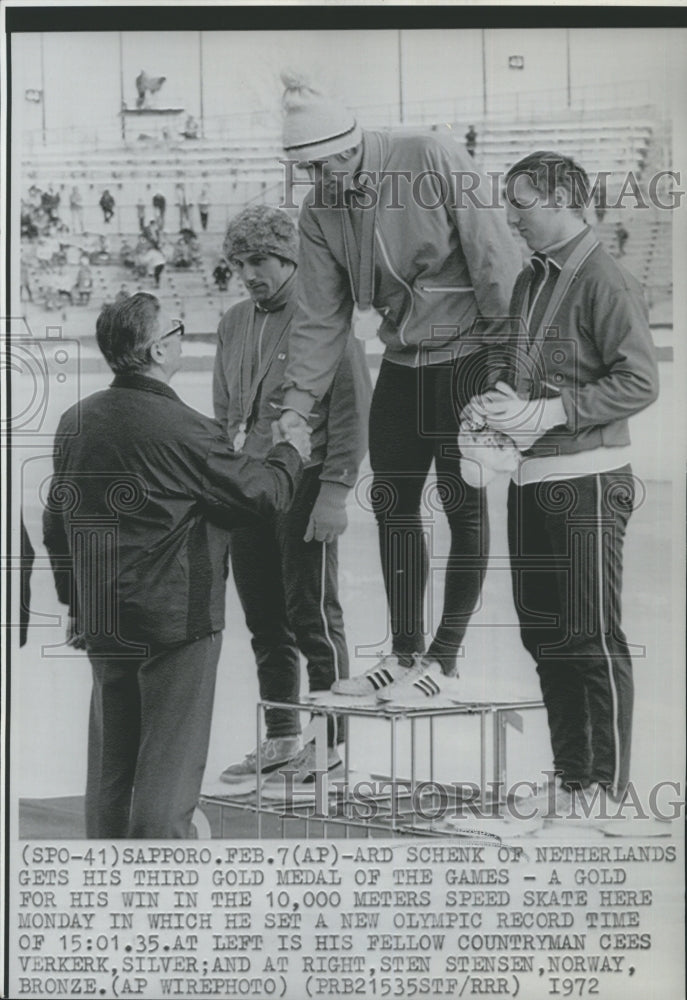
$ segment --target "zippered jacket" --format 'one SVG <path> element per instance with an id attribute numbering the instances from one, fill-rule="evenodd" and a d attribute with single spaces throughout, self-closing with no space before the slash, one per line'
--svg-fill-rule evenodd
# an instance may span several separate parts
<path id="1" fill-rule="evenodd" d="M 565 273 L 572 260 L 572 254 L 550 255 L 564 265 L 557 283 L 566 289 L 535 330 L 527 330 L 524 319 L 532 273 L 529 265 L 521 272 L 515 285 L 511 307 L 514 328 L 507 350 L 508 362 L 502 374 L 523 398 L 560 397 L 568 419 L 539 438 L 526 455 L 570 454 L 605 447 L 617 447 L 630 444 L 628 418 L 652 403 L 658 396 L 658 367 L 645 301 L 639 284 L 601 245 L 589 229 L 575 247 L 582 260 L 569 276 Z"/>
<path id="2" fill-rule="evenodd" d="M 214 414 L 232 441 L 245 422 L 245 453 L 259 459 L 264 458 L 271 448 L 273 422 L 279 418 L 287 356 L 289 332 L 293 319 L 293 300 L 282 311 L 260 315 L 249 298 L 232 306 L 220 321 L 213 379 Z M 338 483 L 350 488 L 355 485 L 359 466 L 367 450 L 368 418 L 372 388 L 370 375 L 362 344 L 354 338 L 348 338 L 343 355 L 337 367 L 331 386 L 311 416 L 311 457 L 306 466 L 320 466 L 319 478 L 323 481 Z M 256 336 L 260 321 L 266 321 L 270 337 L 264 349 L 269 361 L 252 379 L 241 377 L 252 350 L 251 338 Z M 295 300 L 295 285 L 290 299 Z"/>
<path id="3" fill-rule="evenodd" d="M 285 386 L 291 390 L 286 401 L 297 407 L 298 391 L 320 399 L 330 384 L 348 334 L 355 302 L 363 309 L 371 304 L 383 318 L 378 333 L 386 348 L 386 359 L 411 366 L 468 355 L 484 342 L 508 337 L 508 302 L 523 259 L 507 226 L 504 208 L 494 206 L 490 187 L 478 176 L 472 160 L 453 137 L 436 134 L 399 135 L 365 131 L 360 187 L 348 208 L 343 198 L 332 196 L 330 205 L 315 188 L 307 194 L 300 215 L 300 257 L 298 273 L 298 307 L 291 336 Z M 370 285 L 369 303 L 365 291 L 366 281 Z M 474 188 L 472 198 L 464 192 Z"/>
<path id="4" fill-rule="evenodd" d="M 84 399 L 63 413 L 56 434 L 53 476 L 44 513 L 44 541 L 50 557 L 60 601 L 77 613 L 90 652 L 117 650 L 121 655 L 192 641 L 224 628 L 229 529 L 289 507 L 303 472 L 300 457 L 292 446 L 282 443 L 273 448 L 263 462 L 235 453 L 220 425 L 183 403 L 168 385 L 144 375 L 116 376 L 111 386 Z"/>

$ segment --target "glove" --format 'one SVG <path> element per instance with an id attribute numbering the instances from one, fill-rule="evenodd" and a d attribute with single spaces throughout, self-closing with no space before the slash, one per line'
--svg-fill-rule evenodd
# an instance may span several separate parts
<path id="1" fill-rule="evenodd" d="M 507 435 L 521 451 L 527 450 L 551 428 L 567 423 L 567 417 L 562 401 L 558 396 L 550 399 L 540 398 L 531 400 L 520 398 L 510 386 L 503 382 L 498 382 L 495 387 L 478 398 L 479 412 L 483 413 L 488 427 Z"/>
<path id="2" fill-rule="evenodd" d="M 461 424 L 458 439 L 458 443 L 461 455 L 460 468 L 462 477 L 466 484 L 475 488 L 485 487 L 498 473 L 512 473 L 519 465 L 520 453 L 511 439 L 500 432 L 486 429 L 475 431 Z"/>
<path id="3" fill-rule="evenodd" d="M 346 529 L 348 521 L 345 507 L 348 489 L 345 485 L 323 480 L 318 496 L 311 513 L 304 538 L 304 542 L 332 542 Z"/>

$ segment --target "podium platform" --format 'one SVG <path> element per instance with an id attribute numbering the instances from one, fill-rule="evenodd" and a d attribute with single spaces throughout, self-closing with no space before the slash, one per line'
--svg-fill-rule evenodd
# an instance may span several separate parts
<path id="1" fill-rule="evenodd" d="M 507 733 L 509 725 L 522 732 L 524 728 L 523 713 L 544 708 L 542 701 L 514 695 L 495 701 L 458 701 L 447 698 L 409 709 L 377 701 L 373 696 L 347 697 L 325 692 L 303 697 L 296 703 L 265 701 L 258 703 L 256 718 L 257 773 L 261 770 L 260 748 L 263 740 L 263 711 L 267 708 L 280 708 L 310 714 L 311 720 L 303 732 L 303 742 L 315 742 L 315 780 L 309 788 L 295 787 L 287 769 L 275 773 L 268 779 L 243 782 L 236 790 L 218 780 L 203 785 L 199 806 L 220 809 L 220 837 L 225 835 L 226 822 L 232 810 L 255 812 L 257 838 L 263 835 L 263 817 L 278 816 L 282 837 L 291 821 L 298 821 L 304 837 L 312 836 L 316 826 L 318 836 L 327 836 L 329 826 L 341 827 L 340 835 L 347 837 L 355 830 L 358 836 L 384 835 L 389 836 L 490 836 L 467 822 L 465 832 L 442 821 L 448 811 L 499 805 L 501 790 L 507 789 Z M 437 720 L 447 717 L 479 719 L 479 785 L 468 782 L 439 782 L 435 777 Z M 362 756 L 363 770 L 352 767 L 348 720 L 352 718 L 383 720 L 388 727 L 390 772 L 381 772 Z M 331 775 L 327 769 L 327 719 L 337 716 L 345 718 L 344 765 Z M 400 729 L 408 727 L 410 742 L 410 774 L 399 774 L 398 742 Z M 428 766 L 424 774 L 417 773 L 418 723 L 427 721 Z M 488 760 L 488 740 L 491 738 L 491 769 Z"/>

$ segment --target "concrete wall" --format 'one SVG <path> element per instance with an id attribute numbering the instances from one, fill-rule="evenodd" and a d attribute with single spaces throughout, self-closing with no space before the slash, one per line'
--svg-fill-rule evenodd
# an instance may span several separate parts
<path id="1" fill-rule="evenodd" d="M 244 114 L 264 110 L 278 118 L 280 92 L 279 69 L 289 65 L 319 78 L 326 88 L 375 117 L 383 105 L 397 111 L 401 95 L 409 114 L 422 102 L 453 106 L 470 116 L 484 104 L 483 79 L 485 69 L 487 106 L 490 111 L 565 109 L 567 99 L 568 65 L 573 96 L 585 91 L 585 106 L 591 110 L 614 94 L 621 100 L 656 101 L 667 107 L 667 74 L 684 53 L 686 31 L 583 29 L 487 29 L 483 37 L 480 30 L 431 30 L 408 31 L 204 32 L 200 41 L 199 32 L 126 32 L 121 34 L 123 98 L 131 108 L 135 103 L 135 79 L 140 70 L 168 77 L 160 96 L 160 105 L 181 105 L 198 117 L 201 109 L 201 57 L 204 114 L 208 117 Z M 117 32 L 19 34 L 12 37 L 14 114 L 19 128 L 41 129 L 43 108 L 24 99 L 27 88 L 45 89 L 45 124 L 48 129 L 108 128 L 116 135 L 120 105 L 120 37 Z M 509 69 L 508 56 L 523 55 L 525 64 L 522 70 Z"/>

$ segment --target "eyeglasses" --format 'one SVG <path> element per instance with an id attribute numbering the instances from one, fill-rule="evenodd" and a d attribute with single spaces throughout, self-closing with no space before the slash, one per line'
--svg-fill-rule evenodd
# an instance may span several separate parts
<path id="1" fill-rule="evenodd" d="M 175 324 L 172 329 L 158 338 L 158 340 L 162 340 L 174 335 L 178 333 L 183 337 L 185 332 L 185 327 L 183 322 L 179 319 L 173 319 L 171 323 Z"/>

